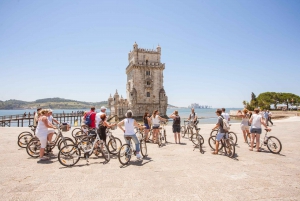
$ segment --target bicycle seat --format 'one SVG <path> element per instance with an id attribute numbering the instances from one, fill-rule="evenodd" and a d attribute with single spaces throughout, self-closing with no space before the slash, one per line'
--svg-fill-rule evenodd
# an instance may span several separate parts
<path id="1" fill-rule="evenodd" d="M 126 140 L 131 140 L 133 138 L 131 137 L 126 137 L 125 136 Z"/>

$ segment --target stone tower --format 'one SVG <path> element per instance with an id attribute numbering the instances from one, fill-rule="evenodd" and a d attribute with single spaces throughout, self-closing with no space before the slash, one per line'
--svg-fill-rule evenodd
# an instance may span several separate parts
<path id="1" fill-rule="evenodd" d="M 133 112 L 134 116 L 143 116 L 146 111 L 151 113 L 155 110 L 159 110 L 161 116 L 165 116 L 166 114 L 168 99 L 165 92 L 163 84 L 163 71 L 165 68 L 165 64 L 161 62 L 161 48 L 158 44 L 156 50 L 151 50 L 147 49 L 139 48 L 137 43 L 134 43 L 133 50 L 129 52 L 128 57 L 129 64 L 126 69 L 127 79 L 126 91 L 127 95 L 127 99 L 129 103 L 128 106 Z"/>

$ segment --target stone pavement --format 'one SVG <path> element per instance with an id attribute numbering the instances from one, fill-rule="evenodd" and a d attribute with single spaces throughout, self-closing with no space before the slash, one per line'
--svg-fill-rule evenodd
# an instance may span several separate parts
<path id="1" fill-rule="evenodd" d="M 249 152 L 247 144 L 243 143 L 242 134 L 239 128 L 239 124 L 232 124 L 232 130 L 238 134 L 238 144 L 236 148 L 237 158 L 231 159 L 222 155 L 212 155 L 207 141 L 212 125 L 200 125 L 202 134 L 205 139 L 204 149 L 205 153 L 201 154 L 198 150 L 193 151 L 192 142 L 186 139 L 182 139 L 182 145 L 175 144 L 171 130 L 171 126 L 167 126 L 168 144 L 160 148 L 153 144 L 148 144 L 148 157 L 142 161 L 134 161 L 125 167 L 121 167 L 117 158 L 112 158 L 108 164 L 103 164 L 104 158 L 91 158 L 88 166 L 83 158 L 73 168 L 64 168 L 55 157 L 47 163 L 41 163 L 27 155 L 26 150 L 17 147 L 17 136 L 21 132 L 29 128 L 0 128 L 0 132 L 2 136 L 2 143 L 0 147 L 0 184 L 1 200 L 117 200 L 300 200 L 300 168 L 299 139 L 300 122 L 276 121 L 270 134 L 279 138 L 284 146 L 280 155 L 270 153 L 265 146 L 265 152 Z M 120 129 L 112 132 L 123 141 Z M 56 148 L 53 153 L 58 153 Z"/>

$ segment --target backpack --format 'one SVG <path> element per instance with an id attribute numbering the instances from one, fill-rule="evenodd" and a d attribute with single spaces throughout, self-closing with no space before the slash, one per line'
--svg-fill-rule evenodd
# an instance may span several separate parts
<path id="1" fill-rule="evenodd" d="M 229 123 L 226 119 L 221 116 L 223 125 L 222 124 L 222 128 L 226 131 L 229 131 L 230 129 L 230 127 Z"/>
<path id="2" fill-rule="evenodd" d="M 85 124 L 89 126 L 91 125 L 92 121 L 91 120 L 91 116 L 92 112 L 91 112 L 87 114 L 85 120 Z"/>

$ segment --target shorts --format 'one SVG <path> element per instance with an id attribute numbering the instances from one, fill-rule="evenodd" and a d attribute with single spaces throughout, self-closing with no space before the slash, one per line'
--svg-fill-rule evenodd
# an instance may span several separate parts
<path id="1" fill-rule="evenodd" d="M 216 137 L 216 139 L 218 142 L 224 137 L 225 133 L 218 133 Z M 228 139 L 228 134 L 226 134 L 226 139 Z"/>
<path id="2" fill-rule="evenodd" d="M 173 133 L 180 133 L 180 129 L 181 129 L 180 125 L 173 125 Z"/>
<path id="3" fill-rule="evenodd" d="M 250 131 L 250 133 L 255 134 L 261 134 L 262 130 L 261 128 L 252 128 L 251 126 Z"/>
<path id="4" fill-rule="evenodd" d="M 104 143 L 106 143 L 106 135 L 107 137 L 106 133 L 102 133 L 102 131 L 99 135 L 99 137 L 102 141 L 103 140 Z"/>
<path id="5" fill-rule="evenodd" d="M 159 129 L 160 125 L 158 124 L 157 126 L 156 124 L 151 127 L 154 129 Z"/>
<path id="6" fill-rule="evenodd" d="M 49 128 L 48 128 L 48 134 L 56 132 L 53 130 L 55 129 Z"/>
<path id="7" fill-rule="evenodd" d="M 245 131 L 243 130 L 249 130 L 249 126 L 247 125 L 241 124 L 241 126 L 240 124 L 241 130 Z"/>
<path id="8" fill-rule="evenodd" d="M 144 125 L 146 128 L 144 129 L 150 129 L 150 126 L 148 124 L 144 124 Z"/>

